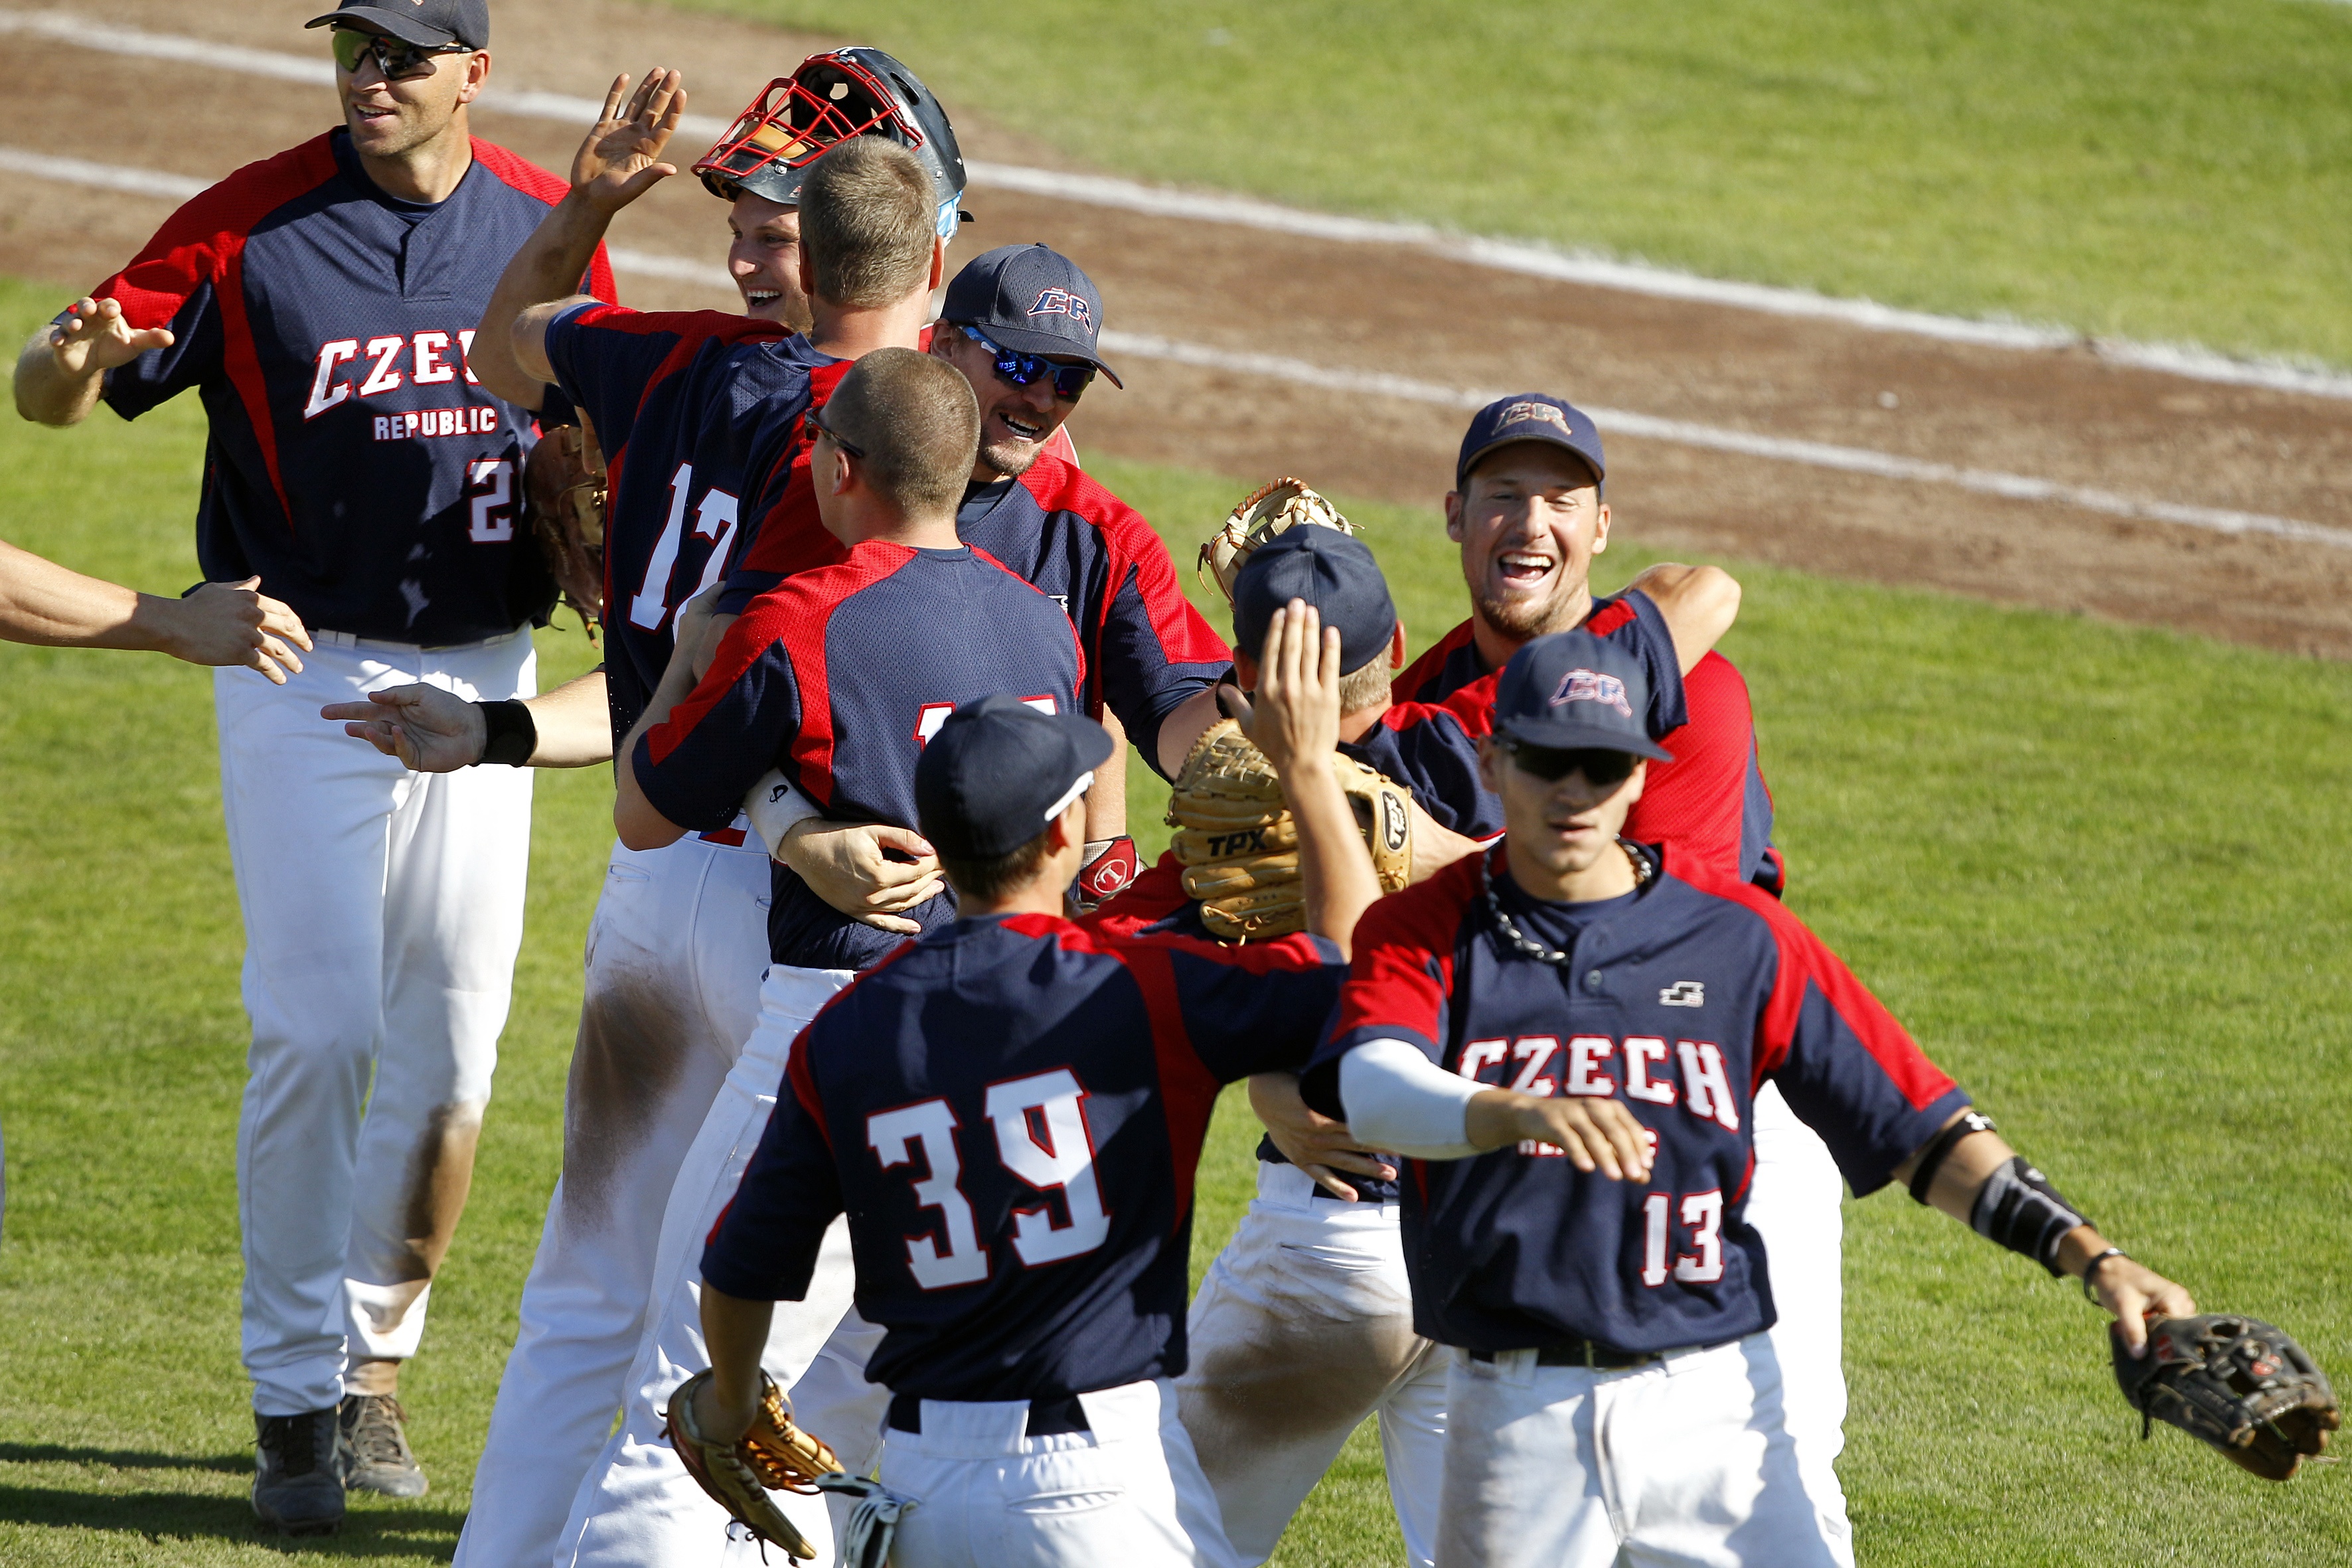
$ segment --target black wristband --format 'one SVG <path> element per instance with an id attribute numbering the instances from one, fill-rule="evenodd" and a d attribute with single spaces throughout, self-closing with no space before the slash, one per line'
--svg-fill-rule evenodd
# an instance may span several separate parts
<path id="1" fill-rule="evenodd" d="M 483 715 L 487 737 L 479 763 L 518 766 L 527 765 L 538 744 L 535 721 L 524 701 L 514 700 L 475 703 Z"/>
<path id="2" fill-rule="evenodd" d="M 1971 1109 L 1946 1126 L 1928 1143 L 1920 1154 L 1908 1184 L 1909 1194 L 1916 1203 L 1925 1205 L 1935 1175 L 1954 1146 L 1962 1139 L 1976 1132 L 1997 1131 L 1996 1125 L 1990 1117 Z"/>
<path id="3" fill-rule="evenodd" d="M 1994 1171 L 1979 1193 L 1970 1215 L 1971 1226 L 1979 1234 L 2041 1264 L 2053 1278 L 2063 1275 L 2057 1258 L 2060 1242 L 2073 1228 L 2091 1223 L 2049 1183 L 2044 1174 L 2021 1155 Z"/>

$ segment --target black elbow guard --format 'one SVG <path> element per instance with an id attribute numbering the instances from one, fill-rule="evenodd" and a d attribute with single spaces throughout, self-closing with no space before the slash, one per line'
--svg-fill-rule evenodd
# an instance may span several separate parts
<path id="1" fill-rule="evenodd" d="M 1973 1205 L 1970 1219 L 1973 1228 L 1983 1237 L 2036 1261 L 2054 1277 L 2063 1273 L 2056 1261 L 2060 1241 L 2072 1229 L 2089 1223 L 2026 1159 L 2020 1155 L 1995 1171 L 1986 1181 Z"/>

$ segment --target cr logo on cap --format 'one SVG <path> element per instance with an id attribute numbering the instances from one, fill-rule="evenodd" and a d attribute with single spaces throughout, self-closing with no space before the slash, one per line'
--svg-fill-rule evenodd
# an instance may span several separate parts
<path id="1" fill-rule="evenodd" d="M 1086 299 L 1060 287 L 1049 287 L 1041 291 L 1035 303 L 1026 313 L 1032 317 L 1055 314 L 1067 315 L 1082 325 L 1092 328 L 1091 309 Z"/>
<path id="2" fill-rule="evenodd" d="M 1581 701 L 1595 701 L 1612 708 L 1628 719 L 1633 716 L 1625 685 L 1619 677 L 1583 668 L 1567 671 L 1548 704 L 1553 708 Z"/>
<path id="3" fill-rule="evenodd" d="M 1558 407 L 1547 403 L 1528 400 L 1513 404 L 1503 411 L 1498 424 L 1510 425 L 1532 421 L 1548 423 L 1557 427 L 1565 435 L 1571 434 L 1565 416 Z"/>

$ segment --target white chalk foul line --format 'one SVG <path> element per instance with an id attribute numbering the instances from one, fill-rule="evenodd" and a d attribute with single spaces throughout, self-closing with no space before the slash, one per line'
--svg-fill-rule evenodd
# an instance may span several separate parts
<path id="1" fill-rule="evenodd" d="M 1525 242 L 1454 234 L 1430 226 L 1316 213 L 1241 196 L 1184 191 L 1115 178 L 970 160 L 967 173 L 973 185 L 1160 216 L 1203 221 L 1341 242 L 1412 247 L 1476 266 L 1580 285 L 1993 348 L 2042 351 L 2081 343 L 2108 362 L 2189 379 L 2352 399 L 2352 374 L 2277 361 L 2238 359 L 2196 346 L 2087 338 L 2063 328 L 1944 316 L 1806 290 L 1725 280 Z M 332 66 L 321 58 L 154 33 L 53 10 L 0 9 L 0 33 L 19 33 L 118 55 L 178 61 L 310 84 L 331 84 Z M 601 111 L 601 100 L 546 91 L 492 88 L 482 100 L 486 110 L 585 126 Z M 679 127 L 688 139 L 713 141 L 728 128 L 723 119 L 688 114 Z"/>
<path id="2" fill-rule="evenodd" d="M 2027 476 L 1936 463 L 1866 449 L 1735 430 L 1608 407 L 1584 405 L 1599 426 L 1612 434 L 1902 481 L 1946 486 L 2015 500 L 2068 506 L 2130 520 L 2166 522 L 2227 534 L 2261 534 L 2352 549 L 2352 531 L 2253 512 L 2147 500 Z M 1509 394 L 1504 389 L 1462 389 L 1386 374 L 1322 366 L 1292 358 L 1188 343 L 1150 334 L 1105 330 L 1101 343 L 1109 353 L 1223 371 L 1342 393 L 1472 411 Z M 188 177 L 62 158 L 0 146 L 0 169 L 74 184 L 184 201 L 205 188 L 207 183 Z M 613 247 L 607 255 L 617 272 L 732 289 L 724 268 L 687 258 Z"/>

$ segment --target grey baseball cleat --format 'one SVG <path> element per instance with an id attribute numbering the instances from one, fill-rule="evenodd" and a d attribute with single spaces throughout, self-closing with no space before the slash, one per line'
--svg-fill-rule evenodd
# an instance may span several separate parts
<path id="1" fill-rule="evenodd" d="M 340 1432 L 336 1410 L 331 1407 L 289 1416 L 257 1416 L 257 1468 L 252 1495 L 252 1507 L 261 1521 L 289 1536 L 327 1536 L 340 1531 L 345 1514 L 345 1489 L 341 1472 Z"/>
<path id="2" fill-rule="evenodd" d="M 429 1483 L 409 1447 L 404 1432 L 405 1413 L 394 1396 L 349 1394 L 341 1402 L 340 1423 L 343 1444 L 345 1485 L 403 1500 L 426 1494 Z"/>

